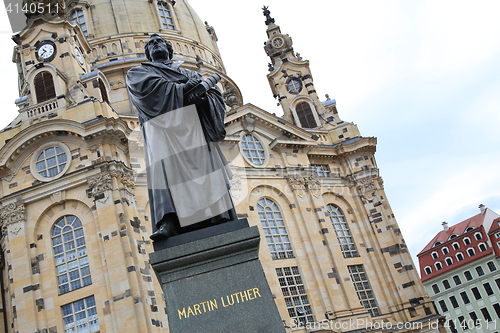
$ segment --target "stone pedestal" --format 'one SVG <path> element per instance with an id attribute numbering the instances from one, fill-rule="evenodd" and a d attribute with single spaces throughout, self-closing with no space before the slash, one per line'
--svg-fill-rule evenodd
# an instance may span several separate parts
<path id="1" fill-rule="evenodd" d="M 251 333 L 275 333 L 286 332 L 275 304 L 258 257 L 258 250 L 260 238 L 257 226 L 249 227 L 246 219 L 226 223 L 190 233 L 169 238 L 167 242 L 155 244 L 155 252 L 150 255 L 150 262 L 162 286 L 166 300 L 170 333 L 201 332 L 207 333 L 211 332 L 224 333 L 228 332 Z"/>

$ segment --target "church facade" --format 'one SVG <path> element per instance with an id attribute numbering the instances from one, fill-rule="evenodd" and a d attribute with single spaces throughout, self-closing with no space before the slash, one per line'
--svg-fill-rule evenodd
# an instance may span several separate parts
<path id="1" fill-rule="evenodd" d="M 59 12 L 28 15 L 27 27 L 15 37 L 14 58 L 19 74 L 19 115 L 0 134 L 0 160 L 1 286 L 3 314 L 0 327 L 5 332 L 169 332 L 162 290 L 148 262 L 148 255 L 153 249 L 149 238 L 151 228 L 144 155 L 137 116 L 129 101 L 125 83 L 126 70 L 146 61 L 144 46 L 151 33 L 158 33 L 173 45 L 175 60 L 205 76 L 217 73 L 223 77 L 218 87 L 223 93 L 227 107 L 226 124 L 227 138 L 220 144 L 234 173 L 231 193 L 238 215 L 258 227 L 261 235 L 260 260 L 284 324 L 289 332 L 344 332 L 368 329 L 376 333 L 393 326 L 404 332 L 435 332 L 443 330 L 441 320 L 423 287 L 385 193 L 375 159 L 376 137 L 362 137 L 355 124 L 340 119 L 334 100 L 319 101 L 308 62 L 294 52 L 292 41 L 275 22 L 268 9 L 264 8 L 268 39 L 264 50 L 270 58 L 268 79 L 273 93 L 283 107 L 284 117 L 278 117 L 249 103 L 245 104 L 237 84 L 227 75 L 218 47 L 214 28 L 201 21 L 187 1 L 77 0 L 57 2 Z"/>

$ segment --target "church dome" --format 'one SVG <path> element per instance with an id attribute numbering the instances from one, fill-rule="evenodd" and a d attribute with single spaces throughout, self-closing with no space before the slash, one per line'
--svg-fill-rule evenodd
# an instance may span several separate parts
<path id="1" fill-rule="evenodd" d="M 173 60 L 184 61 L 183 67 L 200 71 L 205 77 L 217 71 L 222 77 L 221 86 L 224 90 L 234 88 L 236 95 L 241 102 L 241 93 L 238 87 L 227 75 L 216 43 L 217 39 L 214 29 L 203 22 L 190 5 L 187 0 L 153 0 L 147 1 L 125 0 L 120 1 L 72 0 L 66 2 L 67 12 L 67 20 L 80 27 L 87 38 L 90 48 L 87 58 L 92 70 L 98 70 L 104 73 L 110 82 L 113 108 L 120 114 L 130 113 L 130 108 L 126 94 L 123 90 L 125 81 L 124 73 L 129 69 L 146 61 L 144 48 L 151 34 L 157 33 L 170 42 L 174 51 Z"/>
<path id="2" fill-rule="evenodd" d="M 213 28 L 206 26 L 186 0 L 147 1 L 125 0 L 119 3 L 96 1 L 91 0 L 87 1 L 76 0 L 67 2 L 68 12 L 68 19 L 74 23 L 78 23 L 84 32 L 92 48 L 91 61 L 100 67 L 105 62 L 123 59 L 129 62 L 134 58 L 143 57 L 144 45 L 151 33 L 158 33 L 172 44 L 176 58 L 189 62 L 202 61 L 216 68 L 220 71 L 224 71 L 216 43 L 216 37 Z"/>

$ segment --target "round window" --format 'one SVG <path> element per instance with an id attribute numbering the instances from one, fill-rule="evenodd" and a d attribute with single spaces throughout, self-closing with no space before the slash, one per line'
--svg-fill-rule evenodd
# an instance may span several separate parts
<path id="1" fill-rule="evenodd" d="M 244 134 L 241 140 L 241 146 L 245 159 L 250 163 L 256 166 L 262 166 L 266 159 L 266 153 L 264 148 L 259 140 L 254 136 L 250 134 Z"/>
<path id="2" fill-rule="evenodd" d="M 47 143 L 49 144 L 42 145 L 33 155 L 31 163 L 31 172 L 35 178 L 41 181 L 49 181 L 60 177 L 68 170 L 70 163 L 68 160 L 70 153 L 68 147 L 60 143 Z"/>
<path id="3" fill-rule="evenodd" d="M 287 89 L 290 93 L 297 94 L 301 91 L 302 87 L 302 84 L 300 80 L 296 78 L 291 78 L 287 83 Z"/>

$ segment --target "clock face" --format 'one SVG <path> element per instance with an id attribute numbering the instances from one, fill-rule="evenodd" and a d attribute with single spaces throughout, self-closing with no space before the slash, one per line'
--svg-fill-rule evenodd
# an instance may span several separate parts
<path id="1" fill-rule="evenodd" d="M 79 64 L 83 66 L 84 64 L 84 60 L 83 55 L 78 47 L 75 47 L 75 54 L 76 58 L 79 63 Z"/>
<path id="2" fill-rule="evenodd" d="M 282 38 L 277 37 L 273 39 L 272 42 L 273 47 L 278 48 L 282 47 L 284 43 Z"/>
<path id="3" fill-rule="evenodd" d="M 51 41 L 44 41 L 46 42 L 42 42 L 37 51 L 38 60 L 41 61 L 50 61 L 54 58 L 56 53 L 56 49 L 55 44 Z"/>

